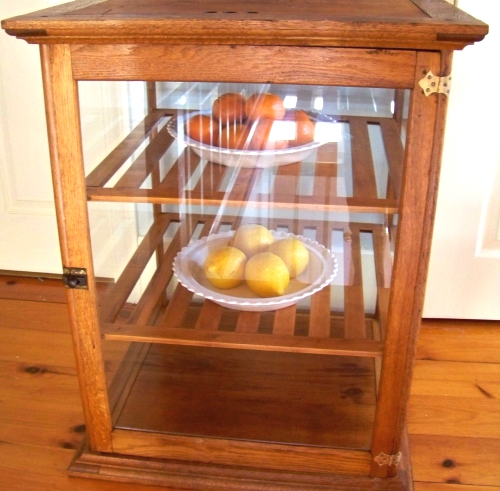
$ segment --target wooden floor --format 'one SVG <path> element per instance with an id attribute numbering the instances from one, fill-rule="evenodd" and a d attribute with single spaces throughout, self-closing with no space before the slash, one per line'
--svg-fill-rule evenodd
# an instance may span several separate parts
<path id="1" fill-rule="evenodd" d="M 160 491 L 160 488 L 73 478 L 67 478 L 66 469 L 83 436 L 84 430 L 63 289 L 57 280 L 0 276 L 0 488 L 4 491 Z M 500 322 L 428 321 L 423 322 L 419 345 L 408 422 L 415 491 L 500 491 Z"/>

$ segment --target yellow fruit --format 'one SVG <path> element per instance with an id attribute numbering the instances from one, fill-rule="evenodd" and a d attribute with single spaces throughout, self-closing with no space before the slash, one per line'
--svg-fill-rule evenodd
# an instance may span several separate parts
<path id="1" fill-rule="evenodd" d="M 291 237 L 276 241 L 268 247 L 268 252 L 275 254 L 283 260 L 287 267 L 291 278 L 294 278 L 303 273 L 307 266 L 309 261 L 309 251 L 298 239 Z"/>
<path id="2" fill-rule="evenodd" d="M 274 254 L 267 252 L 263 252 L 255 255 L 248 260 L 245 269 L 245 277 L 247 284 L 252 291 L 263 297 L 269 297 L 280 296 L 284 294 L 290 280 L 288 270 L 283 260 Z"/>
<path id="3" fill-rule="evenodd" d="M 242 226 L 237 229 L 233 238 L 231 245 L 242 251 L 249 258 L 258 253 L 266 251 L 268 246 L 275 240 L 268 229 L 261 225 L 255 224 L 248 224 Z"/>
<path id="4" fill-rule="evenodd" d="M 222 246 L 209 253 L 204 264 L 204 271 L 207 278 L 214 286 L 223 289 L 228 289 L 238 286 L 244 279 L 244 274 L 246 261 L 246 257 L 243 252 L 233 247 L 227 246 Z"/>

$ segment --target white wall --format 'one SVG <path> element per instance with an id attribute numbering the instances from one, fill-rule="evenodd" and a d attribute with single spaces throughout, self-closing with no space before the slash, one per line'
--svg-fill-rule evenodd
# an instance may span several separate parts
<path id="1" fill-rule="evenodd" d="M 454 54 L 451 94 L 450 94 L 436 219 L 424 313 L 425 317 L 500 319 L 500 124 L 497 119 L 500 112 L 500 99 L 495 92 L 500 48 L 500 4 L 491 0 L 458 0 L 458 7 L 489 24 L 490 32 L 483 41 Z"/>

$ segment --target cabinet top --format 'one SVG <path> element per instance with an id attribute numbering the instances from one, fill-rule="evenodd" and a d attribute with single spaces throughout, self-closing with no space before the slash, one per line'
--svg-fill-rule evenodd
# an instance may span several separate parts
<path id="1" fill-rule="evenodd" d="M 307 0 L 189 0 L 77 0 L 69 3 L 2 21 L 2 26 L 8 33 L 32 43 L 91 44 L 233 44 L 321 46 L 447 50 L 460 49 L 484 38 L 488 31 L 488 26 L 443 0 Z"/>

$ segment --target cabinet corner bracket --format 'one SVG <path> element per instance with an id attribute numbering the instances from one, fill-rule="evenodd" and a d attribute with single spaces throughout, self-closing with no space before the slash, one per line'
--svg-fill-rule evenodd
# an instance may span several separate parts
<path id="1" fill-rule="evenodd" d="M 85 268 L 75 268 L 63 266 L 63 274 L 62 278 L 64 286 L 71 289 L 88 289 L 88 281 L 87 272 Z"/>
<path id="2" fill-rule="evenodd" d="M 431 70 L 418 82 L 423 91 L 426 96 L 428 96 L 434 93 L 439 93 L 444 94 L 447 96 L 449 95 L 451 86 L 451 74 L 447 76 L 440 77 L 433 74 Z"/>
<path id="3" fill-rule="evenodd" d="M 401 452 L 396 453 L 398 454 L 389 455 L 382 452 L 380 454 L 376 456 L 373 460 L 381 467 L 385 465 L 390 466 L 395 466 L 399 465 L 402 456 Z"/>

